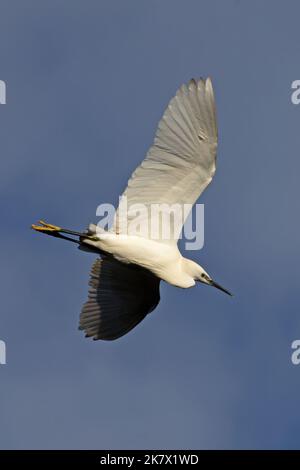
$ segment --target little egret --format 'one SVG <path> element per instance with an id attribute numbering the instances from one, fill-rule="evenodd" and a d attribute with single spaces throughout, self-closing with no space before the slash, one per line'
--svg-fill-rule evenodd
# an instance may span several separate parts
<path id="1" fill-rule="evenodd" d="M 209 274 L 197 263 L 182 256 L 178 248 L 178 236 L 187 216 L 181 218 L 174 230 L 175 236 L 166 239 L 159 235 L 155 239 L 148 229 L 141 234 L 132 231 L 130 226 L 135 214 L 129 207 L 142 204 L 146 209 L 142 214 L 140 222 L 151 222 L 151 205 L 158 204 L 175 205 L 179 209 L 186 204 L 193 205 L 212 179 L 216 168 L 217 130 L 214 96 L 211 79 L 193 79 L 186 85 L 182 85 L 170 102 L 158 126 L 154 141 L 141 165 L 133 173 L 123 194 L 127 199 L 128 211 L 121 213 L 119 205 L 112 228 L 105 230 L 91 224 L 86 232 L 77 232 L 40 221 L 40 225 L 32 225 L 32 228 L 40 232 L 77 243 L 80 249 L 95 252 L 99 255 L 91 268 L 89 296 L 81 311 L 79 328 L 85 332 L 86 336 L 94 339 L 111 340 L 117 339 L 131 330 L 149 313 L 155 309 L 160 300 L 159 289 L 160 281 L 163 280 L 177 287 L 186 288 L 194 286 L 197 281 L 217 288 L 230 295 L 228 291 L 215 282 Z"/>

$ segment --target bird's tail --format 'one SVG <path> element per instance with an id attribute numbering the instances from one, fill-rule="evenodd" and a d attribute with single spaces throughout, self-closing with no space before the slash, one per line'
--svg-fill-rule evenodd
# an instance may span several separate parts
<path id="1" fill-rule="evenodd" d="M 94 224 L 89 224 L 89 225 L 86 231 L 83 235 L 81 235 L 79 239 L 80 243 L 78 247 L 78 249 L 82 251 L 95 253 L 100 254 L 105 254 L 98 247 L 94 247 L 94 246 L 88 243 L 85 243 L 85 240 L 89 240 L 96 241 L 100 239 L 101 235 L 102 234 L 107 232 L 108 231 L 99 226 Z"/>

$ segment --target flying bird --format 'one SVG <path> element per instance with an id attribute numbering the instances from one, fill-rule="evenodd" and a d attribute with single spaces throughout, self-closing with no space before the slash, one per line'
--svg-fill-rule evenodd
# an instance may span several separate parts
<path id="1" fill-rule="evenodd" d="M 210 78 L 200 80 L 192 79 L 187 85 L 183 84 L 171 100 L 159 123 L 153 143 L 141 165 L 134 171 L 123 194 L 127 201 L 127 210 L 122 212 L 119 205 L 112 227 L 108 230 L 102 229 L 92 223 L 84 233 L 69 230 L 41 221 L 39 225 L 32 225 L 33 229 L 42 233 L 77 243 L 80 249 L 97 253 L 98 257 L 91 268 L 88 299 L 81 311 L 79 328 L 95 340 L 115 340 L 131 330 L 156 308 L 160 299 L 159 287 L 162 280 L 180 288 L 190 288 L 198 282 L 215 287 L 231 296 L 230 292 L 215 282 L 209 274 L 196 262 L 182 256 L 178 248 L 178 237 L 187 216 L 175 218 L 171 231 L 173 236 L 163 237 L 160 225 L 155 238 L 149 227 L 152 221 L 151 205 L 156 204 L 169 207 L 173 205 L 179 213 L 184 205 L 193 205 L 212 179 L 216 168 L 217 128 L 214 95 Z M 137 213 L 129 208 L 142 205 L 146 209 L 140 216 L 139 222 L 147 228 L 141 233 L 132 229 L 132 223 Z"/>

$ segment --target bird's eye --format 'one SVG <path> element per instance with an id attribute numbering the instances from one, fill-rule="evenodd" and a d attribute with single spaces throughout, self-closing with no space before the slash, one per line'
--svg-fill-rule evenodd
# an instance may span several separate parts
<path id="1" fill-rule="evenodd" d="M 203 272 L 201 275 L 202 278 L 205 278 L 205 274 Z"/>

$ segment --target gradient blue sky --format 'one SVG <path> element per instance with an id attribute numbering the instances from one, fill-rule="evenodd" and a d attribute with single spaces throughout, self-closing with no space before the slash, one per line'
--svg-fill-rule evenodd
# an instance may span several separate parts
<path id="1" fill-rule="evenodd" d="M 291 105 L 291 82 L 300 78 L 299 62 L 300 44 L 299 20 L 300 4 L 296 1 L 170 1 L 114 1 L 0 0 L 0 78 L 7 82 L 7 104 L 0 107 L 1 304 L 0 338 L 7 342 L 7 366 L 0 366 L 0 447 L 9 449 L 50 448 L 300 448 L 300 366 L 291 365 L 291 341 L 300 338 L 299 286 L 300 106 Z M 218 171 L 213 182 L 200 201 L 205 203 L 205 247 L 200 252 L 188 253 L 235 294 L 232 299 L 216 290 L 202 286 L 186 291 L 162 284 L 162 300 L 155 312 L 130 334 L 114 343 L 88 341 L 77 329 L 79 312 L 87 294 L 88 271 L 95 256 L 77 251 L 73 245 L 41 236 L 29 230 L 30 224 L 42 218 L 67 227 L 82 228 L 95 219 L 96 206 L 103 201 L 115 203 L 131 172 L 145 155 L 164 107 L 182 82 L 203 75 L 212 77 L 216 95 L 219 127 Z"/>

